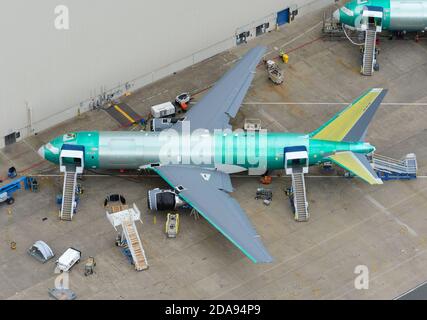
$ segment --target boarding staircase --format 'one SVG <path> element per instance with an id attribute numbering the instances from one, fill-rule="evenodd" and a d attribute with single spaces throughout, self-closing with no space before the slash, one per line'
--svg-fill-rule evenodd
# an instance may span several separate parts
<path id="1" fill-rule="evenodd" d="M 125 237 L 134 262 L 135 269 L 139 272 L 148 268 L 147 260 L 145 254 L 141 241 L 138 234 L 136 226 L 133 220 L 128 219 L 123 221 L 122 225 L 123 231 Z"/>
<path id="2" fill-rule="evenodd" d="M 412 153 L 407 155 L 402 159 L 399 160 L 377 154 L 372 155 L 372 165 L 374 169 L 377 173 L 380 178 L 384 180 L 402 180 L 415 179 L 417 176 L 417 164 L 416 155 Z"/>
<path id="3" fill-rule="evenodd" d="M 306 194 L 305 182 L 303 170 L 300 166 L 293 168 L 291 176 L 292 176 L 293 201 L 295 212 L 295 220 L 302 222 L 308 221 L 309 218 L 308 205 Z"/>
<path id="4" fill-rule="evenodd" d="M 60 215 L 60 220 L 71 221 L 75 212 L 76 206 L 76 198 L 77 174 L 83 174 L 84 166 L 84 147 L 79 145 L 63 144 L 61 150 L 59 159 L 60 163 L 60 172 L 64 173 L 64 179 L 62 201 Z"/>
<path id="5" fill-rule="evenodd" d="M 76 167 L 71 165 L 67 165 L 64 173 L 64 177 L 63 192 L 61 209 L 60 216 L 61 220 L 71 221 L 74 213 L 75 206 L 75 202 L 77 178 L 77 172 Z"/>
<path id="6" fill-rule="evenodd" d="M 132 208 L 127 208 L 120 211 L 112 212 L 113 213 L 107 212 L 107 217 L 110 222 L 116 230 L 118 226 L 122 226 L 122 232 L 121 239 L 126 241 L 126 244 L 131 254 L 135 270 L 140 271 L 148 269 L 148 264 L 144 249 L 136 227 L 135 221 L 139 220 L 142 223 L 140 219 L 140 212 L 135 203 Z"/>
<path id="7" fill-rule="evenodd" d="M 376 41 L 377 33 L 376 28 L 374 24 L 370 24 L 365 33 L 365 44 L 364 46 L 363 57 L 362 74 L 366 76 L 372 76 L 374 69 L 375 62 L 376 58 Z"/>

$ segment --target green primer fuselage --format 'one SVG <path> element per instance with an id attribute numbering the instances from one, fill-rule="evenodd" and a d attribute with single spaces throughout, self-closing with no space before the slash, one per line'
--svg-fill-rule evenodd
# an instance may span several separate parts
<path id="1" fill-rule="evenodd" d="M 327 161 L 326 157 L 340 151 L 351 151 L 357 153 L 368 154 L 376 149 L 368 143 L 362 142 L 341 142 L 312 139 L 307 134 L 287 133 L 260 133 L 236 132 L 208 134 L 194 134 L 190 136 L 174 135 L 170 136 L 163 133 L 143 132 L 81 132 L 63 135 L 54 139 L 44 147 L 44 158 L 49 161 L 58 164 L 60 151 L 64 143 L 68 144 L 84 146 L 85 152 L 85 168 L 102 169 L 137 169 L 150 164 L 180 164 L 201 165 L 205 167 L 216 167 L 220 165 L 234 166 L 247 169 L 252 168 L 261 168 L 269 170 L 284 169 L 284 149 L 297 146 L 304 146 L 307 150 L 309 158 L 309 165 L 314 165 Z"/>
<path id="2" fill-rule="evenodd" d="M 352 27 L 359 28 L 362 17 L 362 11 L 365 6 L 378 7 L 383 8 L 382 30 L 399 31 L 422 31 L 427 30 L 427 0 L 410 1 L 398 0 L 368 0 L 364 1 L 360 0 L 355 0 L 347 3 L 344 7 L 339 10 L 339 21 L 344 24 Z"/>

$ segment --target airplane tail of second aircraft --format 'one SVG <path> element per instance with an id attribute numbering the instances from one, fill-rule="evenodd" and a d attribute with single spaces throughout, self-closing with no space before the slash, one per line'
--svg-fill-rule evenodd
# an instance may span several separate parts
<path id="1" fill-rule="evenodd" d="M 380 88 L 374 88 L 369 90 L 319 128 L 310 134 L 310 138 L 315 139 L 331 141 L 358 142 L 364 141 L 368 127 L 387 92 L 387 90 Z M 378 177 L 372 168 L 365 155 L 356 153 L 349 151 L 337 152 L 327 158 L 347 170 L 371 184 L 382 184 L 382 180 Z"/>

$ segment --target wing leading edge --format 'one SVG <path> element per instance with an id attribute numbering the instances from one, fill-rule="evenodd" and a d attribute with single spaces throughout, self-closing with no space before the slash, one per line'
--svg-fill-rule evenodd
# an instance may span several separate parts
<path id="1" fill-rule="evenodd" d="M 191 130 L 202 129 L 212 130 L 217 129 L 225 129 L 230 128 L 229 119 L 235 117 L 245 97 L 254 77 L 256 68 L 266 51 L 266 47 L 259 46 L 249 51 L 231 70 L 227 72 L 205 96 L 194 106 L 188 111 L 185 120 L 190 122 Z M 181 130 L 182 123 L 178 122 L 172 129 Z"/>
<path id="2" fill-rule="evenodd" d="M 269 263 L 274 261 L 262 243 L 260 237 L 250 222 L 245 213 L 236 200 L 231 197 L 228 193 L 232 191 L 232 187 L 230 179 L 228 175 L 222 172 L 210 169 L 204 169 L 199 167 L 166 165 L 168 166 L 153 167 L 152 169 L 158 174 L 170 185 L 176 190 L 180 187 L 179 196 L 186 202 L 199 212 L 202 216 L 238 248 L 251 260 L 255 263 Z"/>

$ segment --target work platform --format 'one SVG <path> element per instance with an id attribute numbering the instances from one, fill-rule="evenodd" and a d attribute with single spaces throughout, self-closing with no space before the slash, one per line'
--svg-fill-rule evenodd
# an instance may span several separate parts
<path id="1" fill-rule="evenodd" d="M 374 68 L 376 64 L 377 53 L 376 48 L 376 42 L 377 32 L 375 26 L 370 26 L 365 32 L 365 44 L 363 48 L 363 60 L 361 69 L 361 73 L 366 76 L 372 76 L 374 72 Z"/>
<path id="2" fill-rule="evenodd" d="M 288 147 L 284 149 L 285 167 L 285 172 L 287 175 L 291 175 L 292 181 L 292 186 L 288 190 L 288 194 L 293 208 L 296 222 L 305 222 L 309 220 L 308 203 L 306 193 L 306 187 L 304 175 L 308 173 L 308 154 L 306 146 L 298 146 L 296 147 Z"/>
<path id="3" fill-rule="evenodd" d="M 384 156 L 376 154 L 372 155 L 372 165 L 374 169 L 382 180 L 409 180 L 417 178 L 417 160 L 415 154 L 412 153 L 407 155 L 402 159 L 399 160 Z"/>
<path id="4" fill-rule="evenodd" d="M 293 208 L 294 208 L 295 220 L 299 222 L 305 222 L 309 220 L 308 204 L 306 194 L 305 177 L 302 168 L 294 168 L 292 174 L 292 187 L 290 195 L 291 196 Z"/>
<path id="5" fill-rule="evenodd" d="M 60 215 L 60 220 L 71 221 L 76 211 L 77 204 L 76 199 L 77 175 L 83 173 L 84 165 L 84 148 L 81 146 L 64 144 L 61 150 L 60 157 L 60 172 L 64 173 L 63 190 Z"/>
<path id="6" fill-rule="evenodd" d="M 106 212 L 107 218 L 113 226 L 116 231 L 118 226 L 121 226 L 122 231 L 120 237 L 119 246 L 130 251 L 133 263 L 136 271 L 140 271 L 148 269 L 148 264 L 144 249 L 135 224 L 135 221 L 140 221 L 142 225 L 140 217 L 140 212 L 137 206 L 134 204 L 132 208 L 127 208 L 127 206 L 118 206 L 112 207 L 112 212 Z"/>
<path id="7" fill-rule="evenodd" d="M 382 21 L 384 13 L 383 13 L 381 8 L 377 7 L 364 6 L 360 28 L 356 29 L 352 28 L 348 28 L 344 25 L 335 21 L 332 17 L 332 12 L 324 12 L 322 34 L 324 40 L 348 40 L 354 45 L 360 46 L 361 54 L 361 66 L 360 73 L 365 76 L 372 76 L 374 72 L 379 70 L 379 65 L 377 61 L 378 52 L 377 47 L 377 39 L 382 31 Z"/>

